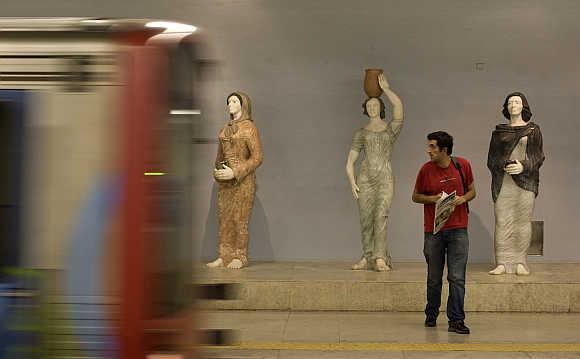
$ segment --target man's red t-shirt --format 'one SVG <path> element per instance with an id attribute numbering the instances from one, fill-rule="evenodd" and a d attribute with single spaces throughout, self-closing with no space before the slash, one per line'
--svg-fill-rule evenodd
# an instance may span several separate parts
<path id="1" fill-rule="evenodd" d="M 442 168 L 433 162 L 429 161 L 422 166 L 417 177 L 415 187 L 415 191 L 420 194 L 429 195 L 434 195 L 439 194 L 443 191 L 449 194 L 455 191 L 459 197 L 465 194 L 459 173 L 451 161 L 447 168 Z M 455 209 L 441 230 L 461 228 L 467 228 L 468 224 L 468 219 L 467 206 L 465 203 L 455 208 Z M 433 232 L 435 207 L 435 204 L 424 204 L 424 232 Z M 473 176 L 471 167 L 469 163 L 466 159 L 459 157 L 454 157 L 460 166 L 467 185 L 468 187 L 473 181 Z"/>

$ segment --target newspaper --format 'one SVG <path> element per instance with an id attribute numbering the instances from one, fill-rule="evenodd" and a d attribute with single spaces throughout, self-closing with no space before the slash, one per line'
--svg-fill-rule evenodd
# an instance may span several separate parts
<path id="1" fill-rule="evenodd" d="M 435 206 L 434 227 L 433 234 L 437 234 L 444 225 L 451 215 L 455 208 L 453 204 L 456 197 L 456 191 L 454 191 L 450 194 L 445 193 L 447 192 L 442 192 L 441 198 L 436 202 Z"/>

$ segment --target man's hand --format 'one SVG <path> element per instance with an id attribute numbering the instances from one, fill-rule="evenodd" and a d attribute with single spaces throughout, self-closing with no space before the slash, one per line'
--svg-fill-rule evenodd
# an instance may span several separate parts
<path id="1" fill-rule="evenodd" d="M 431 196 L 429 196 L 431 201 L 431 203 L 435 204 L 442 196 L 442 193 L 439 193 L 439 194 Z"/>
<path id="2" fill-rule="evenodd" d="M 454 198 L 453 206 L 456 207 L 467 202 L 467 200 L 462 196 L 456 196 L 455 200 Z"/>

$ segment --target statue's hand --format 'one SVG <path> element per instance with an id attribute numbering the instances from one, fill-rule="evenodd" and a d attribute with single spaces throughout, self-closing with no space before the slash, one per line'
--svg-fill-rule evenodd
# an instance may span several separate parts
<path id="1" fill-rule="evenodd" d="M 356 183 L 353 183 L 351 186 L 352 191 L 353 195 L 354 198 L 358 200 L 359 197 L 358 192 L 360 192 L 360 190 Z"/>
<path id="2" fill-rule="evenodd" d="M 224 168 L 220 170 L 214 170 L 214 177 L 218 180 L 223 181 L 230 180 L 234 178 L 234 173 L 232 169 L 226 165 L 223 165 Z"/>
<path id="3" fill-rule="evenodd" d="M 516 175 L 522 173 L 524 168 L 522 164 L 517 160 L 516 159 L 516 163 L 507 165 L 504 170 L 509 174 L 512 175 Z"/>
<path id="4" fill-rule="evenodd" d="M 388 82 L 384 73 L 380 73 L 378 77 L 379 85 L 384 92 L 387 88 L 388 90 L 390 86 Z"/>

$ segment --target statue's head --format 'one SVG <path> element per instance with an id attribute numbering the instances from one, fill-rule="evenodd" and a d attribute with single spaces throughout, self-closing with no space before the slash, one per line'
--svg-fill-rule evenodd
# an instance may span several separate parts
<path id="1" fill-rule="evenodd" d="M 231 120 L 232 119 L 238 116 L 236 115 L 240 113 L 239 119 L 247 119 L 251 120 L 251 102 L 249 96 L 244 93 L 239 91 L 236 91 L 227 96 L 226 101 Z"/>
<path id="2" fill-rule="evenodd" d="M 364 114 L 370 117 L 374 117 L 379 116 L 383 119 L 385 118 L 385 105 L 381 98 L 375 97 L 371 97 L 366 99 L 362 105 L 363 109 L 363 114 Z"/>
<path id="3" fill-rule="evenodd" d="M 522 118 L 526 123 L 531 119 L 532 113 L 530 107 L 526 98 L 524 94 L 520 92 L 512 92 L 506 96 L 503 106 L 502 113 L 506 119 L 510 119 L 512 115 L 517 115 L 521 113 Z"/>

